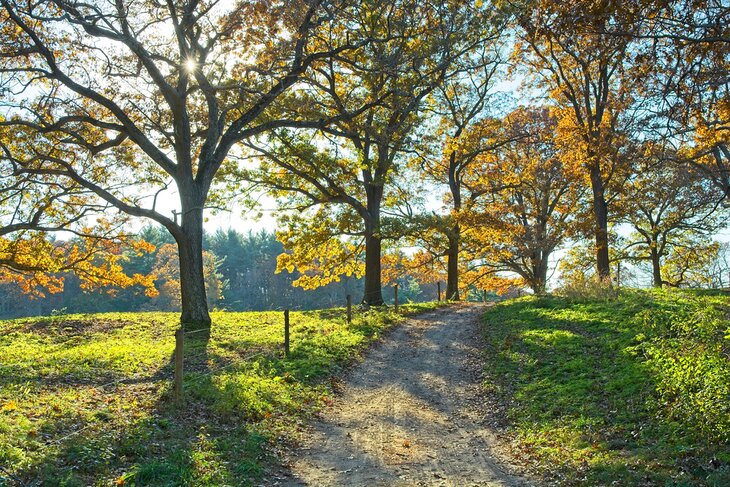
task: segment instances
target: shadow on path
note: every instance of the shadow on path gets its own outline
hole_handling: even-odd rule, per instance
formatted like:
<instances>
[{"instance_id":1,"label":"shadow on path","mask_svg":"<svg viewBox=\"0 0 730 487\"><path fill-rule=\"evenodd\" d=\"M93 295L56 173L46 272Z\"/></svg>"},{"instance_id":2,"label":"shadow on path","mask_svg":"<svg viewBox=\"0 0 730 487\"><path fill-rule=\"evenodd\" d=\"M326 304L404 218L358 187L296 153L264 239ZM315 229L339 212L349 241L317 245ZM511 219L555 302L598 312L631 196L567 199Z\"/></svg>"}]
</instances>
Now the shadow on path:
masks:
<instances>
[{"instance_id":1,"label":"shadow on path","mask_svg":"<svg viewBox=\"0 0 730 487\"><path fill-rule=\"evenodd\" d=\"M510 473L508 468L497 459L494 435L483 422L476 406L480 400L479 321L485 307L476 305L462 305L432 312L410 320L391 333L384 343L368 354L365 362L352 370L343 394L315 427L310 439L289 462L290 470L271 480L271 485L301 486L446 485L460 486L471 485L524 486L527 482Z\"/></svg>"}]
</instances>

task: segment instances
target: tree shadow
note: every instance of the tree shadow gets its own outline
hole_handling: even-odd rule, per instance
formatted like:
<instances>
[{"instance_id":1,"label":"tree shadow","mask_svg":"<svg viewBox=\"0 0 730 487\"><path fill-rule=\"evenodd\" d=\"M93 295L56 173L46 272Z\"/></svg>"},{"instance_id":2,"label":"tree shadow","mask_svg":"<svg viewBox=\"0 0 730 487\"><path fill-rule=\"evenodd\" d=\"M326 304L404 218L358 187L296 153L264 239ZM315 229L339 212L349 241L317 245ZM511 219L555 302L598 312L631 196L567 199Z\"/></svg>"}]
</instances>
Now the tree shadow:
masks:
<instances>
[{"instance_id":1,"label":"tree shadow","mask_svg":"<svg viewBox=\"0 0 730 487\"><path fill-rule=\"evenodd\" d=\"M235 392L229 384L222 388L215 375L234 370L235 360L209 353L210 333L189 334L185 342L185 403L177 404L171 391L175 358L174 353L153 374L131 380L122 379L104 387L105 376L93 381L75 380L71 376L60 382L51 377L39 377L28 387L42 387L49 396L62 396L65 400L76 393L85 399L92 394L100 397L93 407L84 402L84 413L77 414L72 407L41 419L36 428L29 430L21 443L28 451L14 459L4 451L10 467L4 480L0 471L0 485L38 485L61 486L89 485L100 481L117 482L121 485L238 485L260 474L261 446L265 439L250 423L237 417L235 405L229 398Z\"/></svg>"},{"instance_id":2,"label":"tree shadow","mask_svg":"<svg viewBox=\"0 0 730 487\"><path fill-rule=\"evenodd\" d=\"M280 313L245 314L227 313L214 319L211 335L190 332L185 338L184 405L175 404L172 388L174 354L155 360L146 373L130 378L116 372L103 373L110 363L91 360L81 350L72 354L64 365L65 377L26 372L17 377L7 374L1 378L3 391L28 387L37 402L48 401L48 407L35 404L33 424L17 426L10 447L0 446L0 464L7 464L21 481L5 480L5 484L69 486L120 482L125 485L242 485L263 477L267 468L280 473L276 451L304 430L303 425L322 406L331 390L330 375L348 364L368 340L387 329L387 323L375 324L366 315L359 315L345 327L344 309L292 314L292 354L286 358L282 349L283 321ZM135 336L136 343L124 343L125 354L136 355L144 345L154 351L174 344L174 331L166 317L149 317L150 329ZM112 347L118 333L114 331L93 346ZM97 339L78 336L76 344L85 348Z\"/></svg>"},{"instance_id":3,"label":"tree shadow","mask_svg":"<svg viewBox=\"0 0 730 487\"><path fill-rule=\"evenodd\" d=\"M503 405L496 415L502 424L518 432L521 444L519 453L528 462L540 457L556 480L570 478L572 482L588 485L667 485L685 482L689 485L715 474L717 469L701 453L705 446L695 438L678 434L676 422L657 413L656 379L636 348L638 335L643 331L637 327L625 325L633 315L652 306L648 299L635 298L613 302L573 302L553 297L514 301L489 311L485 318L487 388L497 405Z\"/></svg>"},{"instance_id":4,"label":"tree shadow","mask_svg":"<svg viewBox=\"0 0 730 487\"><path fill-rule=\"evenodd\" d=\"M275 340L256 344L241 337L241 328L218 337L214 323L212 334L196 331L185 334L184 403L176 405L172 388L175 357L173 353L151 373L133 379L100 373L92 381L70 374L59 380L57 376L33 376L31 371L21 377L3 376L2 388L14 388L25 384L33 390L46 390L47 397L72 403L74 395L99 397L93 404L76 404L82 412L75 412L73 406L42 418L33 432L24 431L18 448L28 450L14 459L6 455L0 461L8 460L14 476L3 481L0 470L0 485L45 485L62 486L89 485L95 482L124 485L244 485L263 476L265 470L275 464L271 446L282 441L279 437L296 429L322 399L325 389L317 385L339 352L334 342L328 352L317 349L327 346L312 331L317 322L335 316L327 313L313 313L311 322L300 325L293 319L292 333L296 340L291 358L284 357L281 345L281 325L273 320L269 326L277 326ZM104 362L87 361L86 366L95 371L104 371ZM175 340L166 327L166 340ZM109 377L115 382L104 387ZM321 353L321 363L313 355Z\"/></svg>"}]
</instances>

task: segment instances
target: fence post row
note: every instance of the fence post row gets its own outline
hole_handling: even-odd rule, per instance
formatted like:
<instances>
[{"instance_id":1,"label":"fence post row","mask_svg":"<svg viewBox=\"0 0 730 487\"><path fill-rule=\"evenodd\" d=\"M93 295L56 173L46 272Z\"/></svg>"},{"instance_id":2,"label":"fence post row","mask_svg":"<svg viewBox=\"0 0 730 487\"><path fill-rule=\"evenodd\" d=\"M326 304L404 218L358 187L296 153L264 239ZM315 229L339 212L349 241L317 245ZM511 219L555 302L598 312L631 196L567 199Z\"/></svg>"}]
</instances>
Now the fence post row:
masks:
<instances>
[{"instance_id":1,"label":"fence post row","mask_svg":"<svg viewBox=\"0 0 730 487\"><path fill-rule=\"evenodd\" d=\"M351 324L352 318L352 297L349 293L346 297L347 305L347 322Z\"/></svg>"},{"instance_id":2,"label":"fence post row","mask_svg":"<svg viewBox=\"0 0 730 487\"><path fill-rule=\"evenodd\" d=\"M290 326L289 311L287 308L284 312L284 343L285 355L288 357L290 354Z\"/></svg>"},{"instance_id":3,"label":"fence post row","mask_svg":"<svg viewBox=\"0 0 730 487\"><path fill-rule=\"evenodd\" d=\"M394 307L396 312L398 311L398 283L394 284Z\"/></svg>"},{"instance_id":4,"label":"fence post row","mask_svg":"<svg viewBox=\"0 0 730 487\"><path fill-rule=\"evenodd\" d=\"M181 326L175 333L175 359L174 382L174 397L176 403L181 404L183 400L183 369L184 347L184 332Z\"/></svg>"}]
</instances>

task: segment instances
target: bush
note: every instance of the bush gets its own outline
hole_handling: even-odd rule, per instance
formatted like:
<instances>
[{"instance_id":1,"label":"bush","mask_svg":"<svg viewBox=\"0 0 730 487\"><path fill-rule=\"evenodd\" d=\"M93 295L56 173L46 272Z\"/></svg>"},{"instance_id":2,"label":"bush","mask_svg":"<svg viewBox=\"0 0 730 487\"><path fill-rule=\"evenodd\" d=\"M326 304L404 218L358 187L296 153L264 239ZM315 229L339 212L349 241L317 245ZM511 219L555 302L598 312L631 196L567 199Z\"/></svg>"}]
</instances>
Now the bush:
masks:
<instances>
[{"instance_id":1,"label":"bush","mask_svg":"<svg viewBox=\"0 0 730 487\"><path fill-rule=\"evenodd\" d=\"M595 275L588 277L582 274L572 276L571 280L565 280L562 286L556 290L556 294L563 296L571 300L578 301L594 300L605 301L615 300L618 296L618 288L614 287L610 278L601 278Z\"/></svg>"},{"instance_id":2,"label":"bush","mask_svg":"<svg viewBox=\"0 0 730 487\"><path fill-rule=\"evenodd\" d=\"M671 419L677 421L679 434L709 441L730 442L730 347L730 330L724 311L717 308L711 297L691 297L678 292L656 293L661 306L642 311L635 317L646 331L647 339L640 347L657 379L657 391L660 409Z\"/></svg>"}]
</instances>

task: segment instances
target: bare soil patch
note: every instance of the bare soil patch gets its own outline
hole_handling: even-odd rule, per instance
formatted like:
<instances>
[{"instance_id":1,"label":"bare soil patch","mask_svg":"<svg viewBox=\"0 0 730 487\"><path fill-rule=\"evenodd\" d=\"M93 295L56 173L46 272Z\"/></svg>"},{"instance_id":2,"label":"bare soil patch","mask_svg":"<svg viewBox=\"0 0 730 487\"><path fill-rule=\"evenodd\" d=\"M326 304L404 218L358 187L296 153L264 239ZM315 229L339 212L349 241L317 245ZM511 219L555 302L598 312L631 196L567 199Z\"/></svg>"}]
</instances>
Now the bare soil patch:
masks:
<instances>
[{"instance_id":1,"label":"bare soil patch","mask_svg":"<svg viewBox=\"0 0 730 487\"><path fill-rule=\"evenodd\" d=\"M460 305L431 312L410 320L392 332L384 342L369 353L363 363L351 371L340 396L323 414L321 420L313 426L304 445L287 460L289 470L276 475L267 485L294 486L433 486L521 486L534 485L518 475L514 466L508 463L485 416L483 394L480 384L481 371L479 320L484 310L481 305Z\"/></svg>"}]
</instances>

